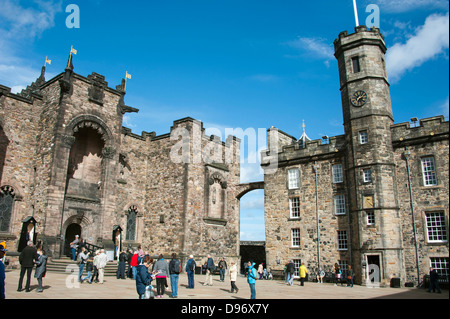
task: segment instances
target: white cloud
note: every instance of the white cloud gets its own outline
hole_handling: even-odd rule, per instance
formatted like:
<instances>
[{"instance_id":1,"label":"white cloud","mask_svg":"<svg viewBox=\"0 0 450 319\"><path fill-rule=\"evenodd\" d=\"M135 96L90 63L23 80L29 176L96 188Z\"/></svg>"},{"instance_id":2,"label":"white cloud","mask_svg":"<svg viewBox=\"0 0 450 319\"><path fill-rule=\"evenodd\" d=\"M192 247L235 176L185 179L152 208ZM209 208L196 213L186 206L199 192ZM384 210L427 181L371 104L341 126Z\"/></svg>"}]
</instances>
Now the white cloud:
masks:
<instances>
[{"instance_id":1,"label":"white cloud","mask_svg":"<svg viewBox=\"0 0 450 319\"><path fill-rule=\"evenodd\" d=\"M331 60L334 59L334 51L332 45L325 39L318 37L308 38L310 37L298 37L296 40L286 43L291 47L298 49L306 53L314 56L321 59Z\"/></svg>"},{"instance_id":2,"label":"white cloud","mask_svg":"<svg viewBox=\"0 0 450 319\"><path fill-rule=\"evenodd\" d=\"M394 82L399 80L404 73L418 66L442 53L449 48L449 12L444 15L432 14L426 20L424 25L416 29L416 33L408 39L406 43L398 43L389 48L386 58L387 68L390 79Z\"/></svg>"},{"instance_id":3,"label":"white cloud","mask_svg":"<svg viewBox=\"0 0 450 319\"><path fill-rule=\"evenodd\" d=\"M31 63L21 56L30 44L45 31L53 27L56 13L63 11L61 1L45 1L43 0L27 1L28 7L24 7L20 6L19 1L4 0L0 0L0 83L11 87L13 92L17 93L37 79L40 74L40 67L36 68Z\"/></svg>"},{"instance_id":4,"label":"white cloud","mask_svg":"<svg viewBox=\"0 0 450 319\"><path fill-rule=\"evenodd\" d=\"M440 114L443 114L447 119L448 121L449 113L449 98L448 96L446 100L444 103L443 102L439 108Z\"/></svg>"}]
</instances>

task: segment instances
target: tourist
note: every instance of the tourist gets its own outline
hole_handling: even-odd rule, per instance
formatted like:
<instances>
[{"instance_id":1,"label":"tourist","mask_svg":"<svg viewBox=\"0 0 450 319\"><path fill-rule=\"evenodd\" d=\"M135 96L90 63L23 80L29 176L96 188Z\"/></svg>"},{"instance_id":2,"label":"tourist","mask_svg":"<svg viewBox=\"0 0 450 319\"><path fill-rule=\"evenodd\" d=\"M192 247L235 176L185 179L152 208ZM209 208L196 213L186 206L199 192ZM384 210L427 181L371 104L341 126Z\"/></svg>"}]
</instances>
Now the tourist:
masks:
<instances>
[{"instance_id":1,"label":"tourist","mask_svg":"<svg viewBox=\"0 0 450 319\"><path fill-rule=\"evenodd\" d=\"M286 269L287 275L287 285L288 285L292 286L293 284L295 269L295 265L292 260L291 259L287 265Z\"/></svg>"},{"instance_id":2,"label":"tourist","mask_svg":"<svg viewBox=\"0 0 450 319\"><path fill-rule=\"evenodd\" d=\"M132 278L135 279L136 279L137 266L140 264L139 261L139 252L137 251L135 251L131 259L130 266L131 264L132 270Z\"/></svg>"},{"instance_id":3,"label":"tourist","mask_svg":"<svg viewBox=\"0 0 450 319\"><path fill-rule=\"evenodd\" d=\"M125 271L127 259L127 255L125 250L124 250L119 254L118 259L118 266L117 273L116 275L117 279L126 279L125 275Z\"/></svg>"},{"instance_id":4,"label":"tourist","mask_svg":"<svg viewBox=\"0 0 450 319\"><path fill-rule=\"evenodd\" d=\"M220 281L223 282L224 282L226 270L227 268L227 264L224 258L222 257L218 264L220 276Z\"/></svg>"},{"instance_id":5,"label":"tourist","mask_svg":"<svg viewBox=\"0 0 450 319\"><path fill-rule=\"evenodd\" d=\"M46 255L44 250L38 250L37 255L38 253L39 258L35 261L36 267L37 265L34 277L37 278L38 283L38 287L37 292L43 292L43 277L45 276L46 272L47 261L48 257Z\"/></svg>"},{"instance_id":6,"label":"tourist","mask_svg":"<svg viewBox=\"0 0 450 319\"><path fill-rule=\"evenodd\" d=\"M261 263L258 267L258 272L260 281L263 277L263 272L264 266L263 268L263 263Z\"/></svg>"},{"instance_id":7,"label":"tourist","mask_svg":"<svg viewBox=\"0 0 450 319\"><path fill-rule=\"evenodd\" d=\"M72 260L75 261L76 261L78 245L79 241L79 235L75 235L75 239L74 241L70 243L70 247L72 252Z\"/></svg>"},{"instance_id":8,"label":"tourist","mask_svg":"<svg viewBox=\"0 0 450 319\"><path fill-rule=\"evenodd\" d=\"M136 275L134 278L136 281L136 286L137 292L139 296L139 299L144 299L146 288L146 287L150 285L150 284L153 279L152 275L150 274L148 270L150 266L150 257L146 256L144 259L142 264L137 266L136 269Z\"/></svg>"},{"instance_id":9,"label":"tourist","mask_svg":"<svg viewBox=\"0 0 450 319\"><path fill-rule=\"evenodd\" d=\"M340 282L341 286L343 285L342 282L342 272L338 263L335 263L333 269L335 276L335 286L337 286L337 283Z\"/></svg>"},{"instance_id":10,"label":"tourist","mask_svg":"<svg viewBox=\"0 0 450 319\"><path fill-rule=\"evenodd\" d=\"M133 279L132 269L131 264L131 260L133 256L133 251L132 249L128 249L127 258L127 262L128 266L127 271L127 277Z\"/></svg>"},{"instance_id":11,"label":"tourist","mask_svg":"<svg viewBox=\"0 0 450 319\"><path fill-rule=\"evenodd\" d=\"M79 264L79 272L78 281L81 282L82 282L82 276L86 262L90 254L89 251L87 254L86 252L86 248L82 246L81 251L78 255L77 259Z\"/></svg>"},{"instance_id":12,"label":"tourist","mask_svg":"<svg viewBox=\"0 0 450 319\"><path fill-rule=\"evenodd\" d=\"M81 281L82 282L84 282L87 278L90 285L92 283L92 279L91 274L94 269L93 260L95 259L91 257L93 256L89 256L86 262L86 270L87 274L86 277L82 278Z\"/></svg>"},{"instance_id":13,"label":"tourist","mask_svg":"<svg viewBox=\"0 0 450 319\"><path fill-rule=\"evenodd\" d=\"M188 280L188 289L194 289L194 277L196 266L196 264L193 258L193 255L189 255L189 258L186 264L185 270L187 274Z\"/></svg>"},{"instance_id":14,"label":"tourist","mask_svg":"<svg viewBox=\"0 0 450 319\"><path fill-rule=\"evenodd\" d=\"M157 293L156 298L163 298L164 292L165 292L165 288L167 285L167 276L169 276L169 267L162 254L158 255L158 260L154 263L153 268L153 274L155 274L157 286Z\"/></svg>"},{"instance_id":15,"label":"tourist","mask_svg":"<svg viewBox=\"0 0 450 319\"><path fill-rule=\"evenodd\" d=\"M303 262L302 263L299 269L300 279L300 286L304 286L304 284L308 271L306 267Z\"/></svg>"},{"instance_id":16,"label":"tourist","mask_svg":"<svg viewBox=\"0 0 450 319\"><path fill-rule=\"evenodd\" d=\"M239 290L237 286L236 287L237 273L237 266L235 262L231 260L230 273L231 289L231 293L237 293Z\"/></svg>"},{"instance_id":17,"label":"tourist","mask_svg":"<svg viewBox=\"0 0 450 319\"><path fill-rule=\"evenodd\" d=\"M106 267L108 260L108 258L106 254L104 249L101 249L98 258L97 264L99 279L100 284L103 284L104 282L104 268Z\"/></svg>"},{"instance_id":18,"label":"tourist","mask_svg":"<svg viewBox=\"0 0 450 319\"><path fill-rule=\"evenodd\" d=\"M322 271L322 267L321 269L320 267L317 275L317 282L319 283L323 283L323 278L325 277L325 273L323 269Z\"/></svg>"},{"instance_id":19,"label":"tourist","mask_svg":"<svg viewBox=\"0 0 450 319\"><path fill-rule=\"evenodd\" d=\"M256 299L256 290L255 283L256 285L257 272L255 268L254 269L255 263L250 261L249 260L248 265L247 281L250 287L251 295L250 299Z\"/></svg>"},{"instance_id":20,"label":"tourist","mask_svg":"<svg viewBox=\"0 0 450 319\"><path fill-rule=\"evenodd\" d=\"M441 293L441 288L440 290L438 279L439 279L439 275L436 270L432 267L430 267L430 274L429 272L430 284L428 290L428 292L432 292L430 291L433 290L433 293L437 290L438 293Z\"/></svg>"},{"instance_id":21,"label":"tourist","mask_svg":"<svg viewBox=\"0 0 450 319\"><path fill-rule=\"evenodd\" d=\"M3 259L7 250L4 245L0 245L0 300L5 299L6 299L5 284L5 267L3 263Z\"/></svg>"},{"instance_id":22,"label":"tourist","mask_svg":"<svg viewBox=\"0 0 450 319\"><path fill-rule=\"evenodd\" d=\"M206 277L205 281L203 285L205 286L207 285L211 286L213 285L212 280L212 276L215 269L213 258L208 254L207 256L206 273Z\"/></svg>"},{"instance_id":23,"label":"tourist","mask_svg":"<svg viewBox=\"0 0 450 319\"><path fill-rule=\"evenodd\" d=\"M352 267L349 264L348 268L347 281L347 287L353 287L353 278L354 276Z\"/></svg>"},{"instance_id":24,"label":"tourist","mask_svg":"<svg viewBox=\"0 0 450 319\"><path fill-rule=\"evenodd\" d=\"M171 297L173 298L177 298L178 292L178 287L179 275L181 271L181 264L180 260L175 257L177 257L176 253L172 253L172 258L169 264L170 281L171 285L171 292L172 290Z\"/></svg>"},{"instance_id":25,"label":"tourist","mask_svg":"<svg viewBox=\"0 0 450 319\"><path fill-rule=\"evenodd\" d=\"M97 250L93 259L93 274L91 279L91 283L92 282L98 283L98 275L99 277L98 268L98 257L101 251Z\"/></svg>"},{"instance_id":26,"label":"tourist","mask_svg":"<svg viewBox=\"0 0 450 319\"><path fill-rule=\"evenodd\" d=\"M31 275L33 268L35 259L38 260L37 250L33 246L33 241L28 241L27 246L23 250L19 256L19 262L21 266L21 270L19 279L18 290L19 292L22 291L22 286L25 273L27 274L27 279L25 288L26 292L30 292L30 287Z\"/></svg>"}]
</instances>

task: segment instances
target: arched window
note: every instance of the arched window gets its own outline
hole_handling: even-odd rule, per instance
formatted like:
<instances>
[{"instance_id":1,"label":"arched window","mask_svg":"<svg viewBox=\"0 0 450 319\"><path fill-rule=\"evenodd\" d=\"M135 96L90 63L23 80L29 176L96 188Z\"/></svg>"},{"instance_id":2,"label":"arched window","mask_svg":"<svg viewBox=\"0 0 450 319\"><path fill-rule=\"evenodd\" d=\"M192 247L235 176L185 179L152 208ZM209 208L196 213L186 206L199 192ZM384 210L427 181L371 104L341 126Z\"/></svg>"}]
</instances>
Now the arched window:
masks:
<instances>
[{"instance_id":1,"label":"arched window","mask_svg":"<svg viewBox=\"0 0 450 319\"><path fill-rule=\"evenodd\" d=\"M136 228L137 207L135 206L131 206L128 210L127 218L126 235L126 240L129 241L133 241L135 240Z\"/></svg>"},{"instance_id":2,"label":"arched window","mask_svg":"<svg viewBox=\"0 0 450 319\"><path fill-rule=\"evenodd\" d=\"M15 194L13 188L9 186L2 186L0 189L0 232L8 232L10 227L11 218Z\"/></svg>"}]
</instances>

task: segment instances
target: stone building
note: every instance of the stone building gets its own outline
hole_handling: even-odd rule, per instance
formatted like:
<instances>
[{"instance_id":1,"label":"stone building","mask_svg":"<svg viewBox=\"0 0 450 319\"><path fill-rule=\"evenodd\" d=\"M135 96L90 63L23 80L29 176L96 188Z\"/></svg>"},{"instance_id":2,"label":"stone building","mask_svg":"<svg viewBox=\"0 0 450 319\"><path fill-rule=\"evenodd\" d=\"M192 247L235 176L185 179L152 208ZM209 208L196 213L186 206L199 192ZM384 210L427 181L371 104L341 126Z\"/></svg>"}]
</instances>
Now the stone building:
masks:
<instances>
[{"instance_id":1,"label":"stone building","mask_svg":"<svg viewBox=\"0 0 450 319\"><path fill-rule=\"evenodd\" d=\"M304 134L299 140L273 127L268 130L268 150L262 152L262 166L265 171L266 258L268 266L280 272L291 258L299 266L303 261L313 273L319 266L329 271L337 261L344 270L350 265L355 272L355 282L388 285L393 277L404 283L416 283L434 266L448 281L449 263L448 230L449 196L449 123L441 116L421 120L419 126L408 123L394 124L385 59L386 48L383 37L377 28L368 30L365 26L359 26L352 35L343 31L335 41L335 55L338 61L345 135L330 137L312 141Z\"/></svg>"},{"instance_id":2,"label":"stone building","mask_svg":"<svg viewBox=\"0 0 450 319\"><path fill-rule=\"evenodd\" d=\"M122 126L123 114L139 111L125 104L125 80L115 88L109 87L103 75L95 73L85 77L75 73L71 55L65 71L49 80L45 81L45 66L37 81L18 94L11 93L11 88L0 86L0 241L6 240L9 248L8 256L13 257L22 250L28 239L42 243L51 257L59 257L69 252L68 244L79 234L88 243L113 251L116 245L119 249L140 246L151 253L169 255L174 252L183 257L192 253L198 259L209 254L214 256L239 259L239 195L246 191L240 184L240 140L230 135L224 143L213 136L206 136L201 122L188 117L174 122L169 133L162 135L145 132L140 135L133 134L131 130Z\"/></svg>"}]
</instances>

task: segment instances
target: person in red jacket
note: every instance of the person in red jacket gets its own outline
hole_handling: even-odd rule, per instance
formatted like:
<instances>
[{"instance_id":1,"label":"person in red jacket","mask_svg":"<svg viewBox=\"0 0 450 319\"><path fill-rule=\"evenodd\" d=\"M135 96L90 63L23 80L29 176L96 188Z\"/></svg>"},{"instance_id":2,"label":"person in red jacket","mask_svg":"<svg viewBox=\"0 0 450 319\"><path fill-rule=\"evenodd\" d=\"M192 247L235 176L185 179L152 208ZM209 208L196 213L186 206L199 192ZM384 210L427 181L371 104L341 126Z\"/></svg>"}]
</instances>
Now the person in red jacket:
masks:
<instances>
[{"instance_id":1,"label":"person in red jacket","mask_svg":"<svg viewBox=\"0 0 450 319\"><path fill-rule=\"evenodd\" d=\"M133 279L136 279L137 269L137 267L139 264L138 260L139 256L138 251L135 251L133 257L132 255L130 266L132 267L132 271Z\"/></svg>"}]
</instances>

